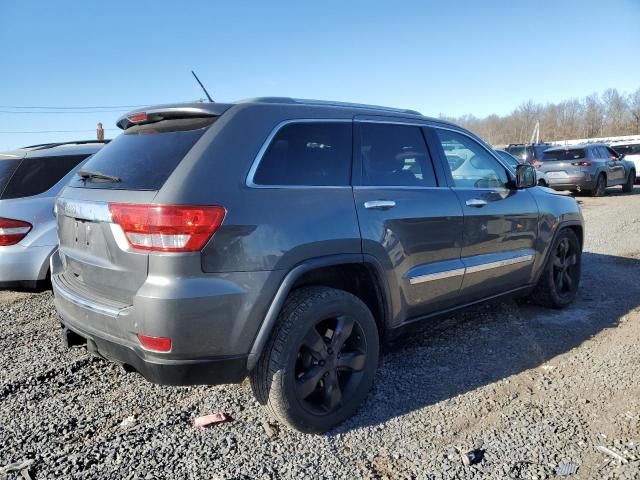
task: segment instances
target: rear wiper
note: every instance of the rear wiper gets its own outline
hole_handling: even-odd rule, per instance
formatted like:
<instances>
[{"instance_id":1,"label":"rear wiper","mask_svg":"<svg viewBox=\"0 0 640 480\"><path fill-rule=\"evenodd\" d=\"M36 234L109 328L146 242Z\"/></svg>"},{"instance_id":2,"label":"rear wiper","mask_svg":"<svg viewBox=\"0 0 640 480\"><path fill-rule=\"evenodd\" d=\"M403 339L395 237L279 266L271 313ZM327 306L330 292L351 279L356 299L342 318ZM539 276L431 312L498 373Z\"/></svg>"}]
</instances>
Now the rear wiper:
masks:
<instances>
[{"instance_id":1,"label":"rear wiper","mask_svg":"<svg viewBox=\"0 0 640 480\"><path fill-rule=\"evenodd\" d=\"M119 177L106 174L96 171L87 170L81 169L76 174L82 178L84 182L94 180L110 182L121 182L121 178Z\"/></svg>"}]
</instances>

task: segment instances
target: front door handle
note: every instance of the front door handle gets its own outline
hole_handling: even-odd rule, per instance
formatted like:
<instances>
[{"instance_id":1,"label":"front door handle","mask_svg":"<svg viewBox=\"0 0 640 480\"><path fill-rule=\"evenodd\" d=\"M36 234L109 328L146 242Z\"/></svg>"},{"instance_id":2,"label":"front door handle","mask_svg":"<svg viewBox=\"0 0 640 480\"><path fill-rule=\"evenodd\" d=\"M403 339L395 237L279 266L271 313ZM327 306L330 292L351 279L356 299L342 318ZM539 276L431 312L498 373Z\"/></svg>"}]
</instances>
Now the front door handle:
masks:
<instances>
[{"instance_id":1,"label":"front door handle","mask_svg":"<svg viewBox=\"0 0 640 480\"><path fill-rule=\"evenodd\" d=\"M470 199L465 202L467 206L479 208L484 206L487 205L487 201L480 199Z\"/></svg>"},{"instance_id":2,"label":"front door handle","mask_svg":"<svg viewBox=\"0 0 640 480\"><path fill-rule=\"evenodd\" d=\"M364 203L364 207L367 209L388 209L396 206L396 205L395 201L383 200L376 200L372 201L368 201Z\"/></svg>"}]
</instances>

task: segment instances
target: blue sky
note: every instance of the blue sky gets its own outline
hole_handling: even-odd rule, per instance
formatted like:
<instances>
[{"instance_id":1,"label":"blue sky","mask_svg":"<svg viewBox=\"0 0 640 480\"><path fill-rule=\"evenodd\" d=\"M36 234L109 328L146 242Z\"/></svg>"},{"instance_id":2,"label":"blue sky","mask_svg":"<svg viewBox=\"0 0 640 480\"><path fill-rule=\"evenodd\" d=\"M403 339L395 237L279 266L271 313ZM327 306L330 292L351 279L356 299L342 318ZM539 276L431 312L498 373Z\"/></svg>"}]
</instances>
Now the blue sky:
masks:
<instances>
[{"instance_id":1,"label":"blue sky","mask_svg":"<svg viewBox=\"0 0 640 480\"><path fill-rule=\"evenodd\" d=\"M384 2L362 1L288 2L202 1L34 1L0 0L0 132L58 130L89 130L85 132L22 134L0 133L0 150L40 142L91 137L97 120L112 129L121 112L77 114L22 114L1 112L4 106L99 106L152 104L199 99L203 94L189 73L194 68L217 101L269 95L341 100L413 108L427 115L506 114L523 101L550 102L601 92L611 86L627 92L640 88L640 0L555 0L551 1L471 0Z\"/></svg>"}]
</instances>

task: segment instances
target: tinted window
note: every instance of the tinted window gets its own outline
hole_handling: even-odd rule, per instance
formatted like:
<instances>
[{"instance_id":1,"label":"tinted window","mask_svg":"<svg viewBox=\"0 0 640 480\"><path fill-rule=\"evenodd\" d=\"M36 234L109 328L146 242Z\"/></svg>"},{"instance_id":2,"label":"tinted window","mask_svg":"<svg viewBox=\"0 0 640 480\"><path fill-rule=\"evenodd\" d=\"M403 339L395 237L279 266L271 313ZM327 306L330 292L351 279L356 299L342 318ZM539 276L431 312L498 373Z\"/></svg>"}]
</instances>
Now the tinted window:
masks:
<instances>
[{"instance_id":1,"label":"tinted window","mask_svg":"<svg viewBox=\"0 0 640 480\"><path fill-rule=\"evenodd\" d=\"M529 146L530 147L522 146L511 146L506 149L508 153L509 153L521 161L530 161L533 155L533 148Z\"/></svg>"},{"instance_id":2,"label":"tinted window","mask_svg":"<svg viewBox=\"0 0 640 480\"><path fill-rule=\"evenodd\" d=\"M352 122L301 122L286 125L279 130L271 142L261 160L253 179L254 183L262 185L340 186L350 185L350 179L352 148Z\"/></svg>"},{"instance_id":3,"label":"tinted window","mask_svg":"<svg viewBox=\"0 0 640 480\"><path fill-rule=\"evenodd\" d=\"M25 158L17 169L9 182L6 186L2 195L2 199L26 197L40 194L45 192L55 185L59 181L77 165L90 155L85 155L63 156L56 156L36 158Z\"/></svg>"},{"instance_id":4,"label":"tinted window","mask_svg":"<svg viewBox=\"0 0 640 480\"><path fill-rule=\"evenodd\" d=\"M535 156L537 160L540 160L543 156L544 151L552 147L550 146L552 145L544 145L540 146L535 146L534 149L536 154Z\"/></svg>"},{"instance_id":5,"label":"tinted window","mask_svg":"<svg viewBox=\"0 0 640 480\"><path fill-rule=\"evenodd\" d=\"M360 153L362 161L365 184L376 186L418 186L431 187L436 186L435 176L430 156L428 152L421 127L384 124L362 123L359 125L360 139Z\"/></svg>"},{"instance_id":6,"label":"tinted window","mask_svg":"<svg viewBox=\"0 0 640 480\"><path fill-rule=\"evenodd\" d=\"M447 130L435 129L451 172L453 180L455 186L465 188L499 188L506 187L509 178L504 167L484 148L477 142L466 136L459 133Z\"/></svg>"},{"instance_id":7,"label":"tinted window","mask_svg":"<svg viewBox=\"0 0 640 480\"><path fill-rule=\"evenodd\" d=\"M616 145L612 147L612 148L620 154L629 155L639 155L640 153L640 144L631 144L629 145Z\"/></svg>"},{"instance_id":8,"label":"tinted window","mask_svg":"<svg viewBox=\"0 0 640 480\"><path fill-rule=\"evenodd\" d=\"M569 149L565 150L560 150L546 151L543 157L543 161L569 161L573 160L584 159L586 155L585 149Z\"/></svg>"},{"instance_id":9,"label":"tinted window","mask_svg":"<svg viewBox=\"0 0 640 480\"><path fill-rule=\"evenodd\" d=\"M76 175L69 184L75 187L110 189L158 190L184 157L214 121L216 117L206 117L206 118L166 120L154 123L130 127L98 152L83 166L83 170L95 171L120 178L121 182L85 182Z\"/></svg>"},{"instance_id":10,"label":"tinted window","mask_svg":"<svg viewBox=\"0 0 640 480\"><path fill-rule=\"evenodd\" d=\"M0 162L0 198L1 198L3 191L21 160L19 159L2 159Z\"/></svg>"}]
</instances>

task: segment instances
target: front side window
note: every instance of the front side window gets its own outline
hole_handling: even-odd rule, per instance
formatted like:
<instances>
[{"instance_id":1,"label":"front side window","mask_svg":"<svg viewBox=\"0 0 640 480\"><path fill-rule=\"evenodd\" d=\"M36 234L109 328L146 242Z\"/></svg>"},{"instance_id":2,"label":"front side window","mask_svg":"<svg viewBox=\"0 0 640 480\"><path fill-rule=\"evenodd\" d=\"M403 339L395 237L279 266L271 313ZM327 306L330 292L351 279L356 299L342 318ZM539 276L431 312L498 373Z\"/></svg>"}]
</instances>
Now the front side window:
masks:
<instances>
[{"instance_id":1,"label":"front side window","mask_svg":"<svg viewBox=\"0 0 640 480\"><path fill-rule=\"evenodd\" d=\"M414 126L362 122L359 126L360 137L359 144L365 184L373 186L403 186L436 187L436 181L432 163L421 128Z\"/></svg>"},{"instance_id":2,"label":"front side window","mask_svg":"<svg viewBox=\"0 0 640 480\"><path fill-rule=\"evenodd\" d=\"M58 156L35 158L25 158L15 172L6 186L2 195L1 199L18 198L32 196L46 192L89 155Z\"/></svg>"},{"instance_id":3,"label":"front side window","mask_svg":"<svg viewBox=\"0 0 640 480\"><path fill-rule=\"evenodd\" d=\"M477 142L466 136L457 132L436 128L435 130L451 173L455 187L464 188L505 188L510 180L504 167L484 148Z\"/></svg>"},{"instance_id":4,"label":"front side window","mask_svg":"<svg viewBox=\"0 0 640 480\"><path fill-rule=\"evenodd\" d=\"M352 122L301 122L285 125L279 130L271 142L262 158L253 178L254 183L260 185L336 186L348 186L350 182L352 147Z\"/></svg>"}]
</instances>

